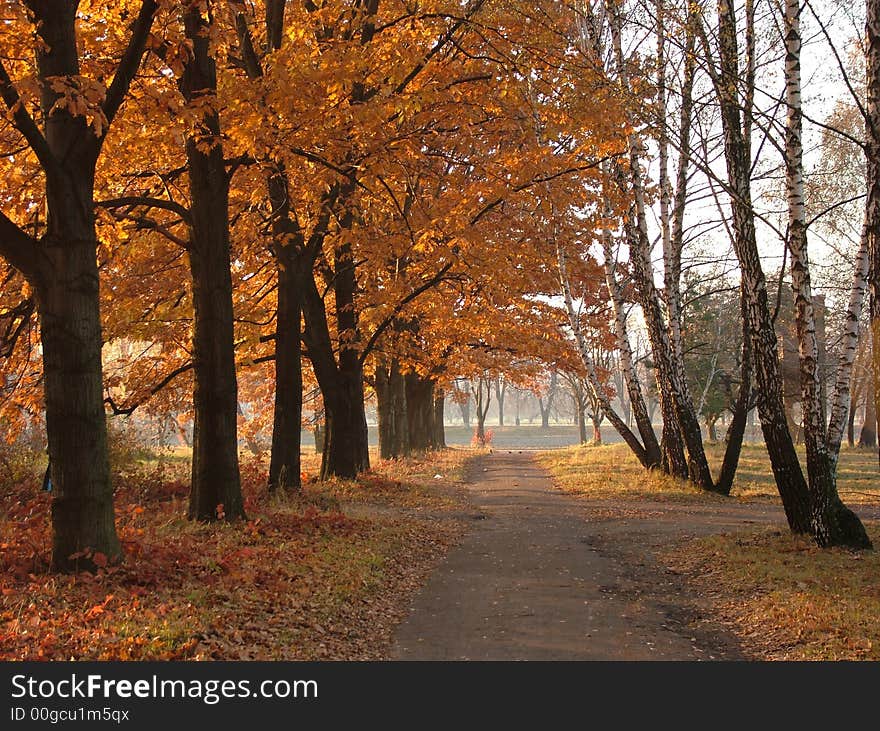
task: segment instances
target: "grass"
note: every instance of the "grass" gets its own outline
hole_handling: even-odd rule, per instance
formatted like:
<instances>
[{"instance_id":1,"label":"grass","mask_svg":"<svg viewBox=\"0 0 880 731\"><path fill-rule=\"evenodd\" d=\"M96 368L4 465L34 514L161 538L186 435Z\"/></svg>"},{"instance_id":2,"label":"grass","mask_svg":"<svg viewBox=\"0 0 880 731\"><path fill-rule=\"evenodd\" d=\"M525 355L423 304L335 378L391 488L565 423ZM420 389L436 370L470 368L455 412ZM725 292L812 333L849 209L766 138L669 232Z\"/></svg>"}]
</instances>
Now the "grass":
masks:
<instances>
[{"instance_id":1,"label":"grass","mask_svg":"<svg viewBox=\"0 0 880 731\"><path fill-rule=\"evenodd\" d=\"M880 553L874 551L855 553L839 549L822 550L806 539L777 531L763 531L755 534L710 536L689 541L665 552L662 557L669 568L685 575L704 609L732 629L748 655L762 659L797 660L880 660L880 584ZM874 545L880 545L880 523L867 524Z\"/></svg>"},{"instance_id":2,"label":"grass","mask_svg":"<svg viewBox=\"0 0 880 731\"><path fill-rule=\"evenodd\" d=\"M688 483L671 478L657 471L649 472L645 471L626 446L621 444L574 447L538 453L538 460L551 474L556 486L568 493L596 500L639 499L689 500L702 498L698 490Z\"/></svg>"},{"instance_id":3,"label":"grass","mask_svg":"<svg viewBox=\"0 0 880 731\"><path fill-rule=\"evenodd\" d=\"M717 496L699 491L688 482L676 480L657 472L647 473L624 444L572 447L540 453L539 461L552 475L557 486L570 493L601 500L608 499L648 499L677 502L725 500ZM841 454L838 472L838 490L846 503L879 503L877 455L874 451L843 448ZM740 501L779 501L768 456L763 445L745 444L743 449L731 496ZM710 465L717 475L724 452L723 445L707 445L706 450Z\"/></svg>"},{"instance_id":4,"label":"grass","mask_svg":"<svg viewBox=\"0 0 880 731\"><path fill-rule=\"evenodd\" d=\"M0 659L154 660L159 659L382 659L390 642L394 624L402 617L406 602L462 530L453 515L461 494L456 482L468 456L465 452L450 452L404 462L381 463L357 482L311 483L295 496L267 496L265 489L265 464L252 460L241 463L248 522L236 524L194 524L184 520L187 492L187 462L180 460L143 465L116 480L117 525L126 558L121 566L107 566L96 575L56 576L47 571L49 496L39 490L39 480L7 486L0 499ZM410 509L413 504L428 504L434 512L426 517Z\"/></svg>"},{"instance_id":5,"label":"grass","mask_svg":"<svg viewBox=\"0 0 880 731\"><path fill-rule=\"evenodd\" d=\"M880 503L880 489L878 489L878 458L875 450L842 447L838 469L838 491L846 503ZM744 447L734 485L733 495L746 498L767 499L777 500L778 495L770 466L769 458L763 445L749 444ZM723 447L715 445L709 448L708 453L714 467L719 464L723 456ZM805 465L805 457L803 447L798 447L801 463Z\"/></svg>"}]
</instances>

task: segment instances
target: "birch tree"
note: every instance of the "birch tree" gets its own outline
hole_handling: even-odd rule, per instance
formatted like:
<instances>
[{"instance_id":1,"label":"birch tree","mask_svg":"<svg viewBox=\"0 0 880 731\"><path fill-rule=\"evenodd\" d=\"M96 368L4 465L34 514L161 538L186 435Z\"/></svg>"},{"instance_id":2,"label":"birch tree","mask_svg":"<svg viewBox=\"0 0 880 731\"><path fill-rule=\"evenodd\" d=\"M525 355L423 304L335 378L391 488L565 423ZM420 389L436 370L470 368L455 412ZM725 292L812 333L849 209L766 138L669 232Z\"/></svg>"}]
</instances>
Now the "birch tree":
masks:
<instances>
[{"instance_id":1,"label":"birch tree","mask_svg":"<svg viewBox=\"0 0 880 731\"><path fill-rule=\"evenodd\" d=\"M810 534L821 546L844 545L859 548L871 546L862 524L837 496L825 440L825 427L818 387L815 329L806 245L806 222L804 214L800 94L800 5L794 0L786 3L785 22L786 61L785 68L787 117L785 155L789 208L789 244L796 297L803 398L812 433L808 459L809 484L804 476L785 417L777 347L764 272L757 245L754 210L752 205L750 148L743 135L743 115L752 91L740 96L743 76L739 64L736 10L729 0L718 0L718 61L706 65L715 89L721 113L728 184L733 216L734 246L740 265L744 296L744 314L755 370L758 411L774 475L792 532ZM707 58L711 61L712 49L704 29L701 25L701 43Z\"/></svg>"},{"instance_id":2,"label":"birch tree","mask_svg":"<svg viewBox=\"0 0 880 731\"><path fill-rule=\"evenodd\" d=\"M870 277L869 283L872 342L873 390L875 402L875 413L880 413L880 0L867 0L865 41L866 53L865 66L867 95L865 111L866 143L865 147L866 161L867 191L865 221Z\"/></svg>"}]
</instances>

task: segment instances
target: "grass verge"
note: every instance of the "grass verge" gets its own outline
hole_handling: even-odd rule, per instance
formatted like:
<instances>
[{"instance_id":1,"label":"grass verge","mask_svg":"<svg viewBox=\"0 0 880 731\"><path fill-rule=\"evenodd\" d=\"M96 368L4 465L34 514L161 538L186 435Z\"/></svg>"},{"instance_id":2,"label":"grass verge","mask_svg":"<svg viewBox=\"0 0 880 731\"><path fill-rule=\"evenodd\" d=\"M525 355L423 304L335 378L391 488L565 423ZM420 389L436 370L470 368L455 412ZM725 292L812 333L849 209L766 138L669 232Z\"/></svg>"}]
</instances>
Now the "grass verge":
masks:
<instances>
[{"instance_id":1,"label":"grass verge","mask_svg":"<svg viewBox=\"0 0 880 731\"><path fill-rule=\"evenodd\" d=\"M880 660L880 584L880 553L874 551L855 553L840 549L818 549L811 541L778 531L763 531L755 534L719 535L690 540L662 553L660 559L686 579L693 598L705 615L727 626L739 640L747 656L765 660ZM875 545L880 545L880 523L874 522L867 526Z\"/></svg>"},{"instance_id":2,"label":"grass verge","mask_svg":"<svg viewBox=\"0 0 880 731\"><path fill-rule=\"evenodd\" d=\"M581 446L543 452L538 455L539 462L550 472L559 488L569 493L599 500L610 499L648 499L673 502L722 501L727 499L697 490L692 484L671 478L657 471L649 472L643 469L624 443L598 446ZM880 504L880 491L877 487L878 473L876 455L872 450L849 449L845 447L841 452L838 474L838 489L845 502L855 504ZM745 444L743 448L731 497L741 501L763 501L778 502L778 495L766 450L763 445ZM717 476L724 453L723 445L707 444L706 453L713 471Z\"/></svg>"}]
</instances>

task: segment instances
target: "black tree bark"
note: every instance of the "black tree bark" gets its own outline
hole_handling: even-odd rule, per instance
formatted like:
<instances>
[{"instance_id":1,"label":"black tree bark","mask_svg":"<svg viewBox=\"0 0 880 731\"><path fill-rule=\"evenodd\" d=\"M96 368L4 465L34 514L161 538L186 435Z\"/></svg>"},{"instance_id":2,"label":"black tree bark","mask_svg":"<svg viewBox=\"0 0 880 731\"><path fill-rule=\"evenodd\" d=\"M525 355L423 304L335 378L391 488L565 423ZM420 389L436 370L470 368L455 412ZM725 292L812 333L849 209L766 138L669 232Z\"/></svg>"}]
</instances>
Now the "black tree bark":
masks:
<instances>
[{"instance_id":1,"label":"black tree bark","mask_svg":"<svg viewBox=\"0 0 880 731\"><path fill-rule=\"evenodd\" d=\"M237 519L245 516L239 476L237 428L237 384L234 356L233 314L228 213L229 180L224 163L219 114L213 104L209 104L202 118L199 133L186 140L186 150L190 185L192 229L189 257L193 283L194 323L193 327L194 419L192 482L188 515L195 520ZM209 24L197 6L192 6L183 15L185 34L191 44L191 54L177 83L187 103L209 101L216 95L217 83L216 64L210 53Z\"/></svg>"},{"instance_id":2,"label":"black tree bark","mask_svg":"<svg viewBox=\"0 0 880 731\"><path fill-rule=\"evenodd\" d=\"M407 418L407 403L405 381L398 361L394 359L388 364L380 364L375 370L375 389L377 397L380 458L385 459L394 459L408 456L410 452L409 430Z\"/></svg>"},{"instance_id":3,"label":"black tree bark","mask_svg":"<svg viewBox=\"0 0 880 731\"><path fill-rule=\"evenodd\" d=\"M436 448L435 440L434 383L433 379L411 372L405 375L406 407L409 441L412 450L422 452Z\"/></svg>"},{"instance_id":4,"label":"black tree bark","mask_svg":"<svg viewBox=\"0 0 880 731\"><path fill-rule=\"evenodd\" d=\"M858 445L859 448L877 448L877 419L876 404L873 391L874 387L873 382L869 381L868 386L868 392L866 397L863 424L859 434Z\"/></svg>"},{"instance_id":5,"label":"black tree bark","mask_svg":"<svg viewBox=\"0 0 880 731\"><path fill-rule=\"evenodd\" d=\"M436 449L446 449L445 430L444 419L446 398L444 389L435 386L434 396L433 423L433 447Z\"/></svg>"},{"instance_id":6,"label":"black tree bark","mask_svg":"<svg viewBox=\"0 0 880 731\"><path fill-rule=\"evenodd\" d=\"M35 291L41 330L46 416L53 492L52 511L52 563L56 570L95 569L92 557L97 552L114 561L121 553L115 527L103 397L101 349L102 343L94 204L95 170L106 130L97 134L82 115L74 115L66 105L54 106L61 93L53 89L52 78L78 77L80 70L77 30L77 1L29 2L39 40L35 43L43 130L32 117L0 60L0 96L8 111L8 120L29 145L45 174L46 231L38 243L0 212L0 254L27 279ZM142 58L156 8L154 1L145 0L132 24L128 43L100 109L108 124L113 122Z\"/></svg>"},{"instance_id":7,"label":"black tree bark","mask_svg":"<svg viewBox=\"0 0 880 731\"><path fill-rule=\"evenodd\" d=\"M301 305L299 295L300 290L297 255L292 246L284 246L276 237L277 283L277 303L275 345L275 395L273 427L268 485L270 490L280 489L295 490L301 487L302 390ZM285 178L283 185L286 194L287 182Z\"/></svg>"}]
</instances>

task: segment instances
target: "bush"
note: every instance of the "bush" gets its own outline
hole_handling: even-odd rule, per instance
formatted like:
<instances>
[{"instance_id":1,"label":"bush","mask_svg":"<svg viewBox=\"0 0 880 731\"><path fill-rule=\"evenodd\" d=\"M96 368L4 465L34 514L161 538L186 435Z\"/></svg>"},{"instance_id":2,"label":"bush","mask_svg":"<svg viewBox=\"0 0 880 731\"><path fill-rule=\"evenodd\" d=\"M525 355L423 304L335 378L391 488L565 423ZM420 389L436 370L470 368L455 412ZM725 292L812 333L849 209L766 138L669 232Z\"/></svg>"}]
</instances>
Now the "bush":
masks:
<instances>
[{"instance_id":1,"label":"bush","mask_svg":"<svg viewBox=\"0 0 880 731\"><path fill-rule=\"evenodd\" d=\"M40 481L45 470L47 462L45 432L41 425L31 424L12 441L0 441L0 488L5 492L9 491L12 486L24 483L36 483Z\"/></svg>"},{"instance_id":2,"label":"bush","mask_svg":"<svg viewBox=\"0 0 880 731\"><path fill-rule=\"evenodd\" d=\"M149 442L135 421L130 417L109 417L107 421L108 443L108 451L111 471L116 474L134 471L139 467L139 463L154 457L152 450L147 446Z\"/></svg>"}]
</instances>

